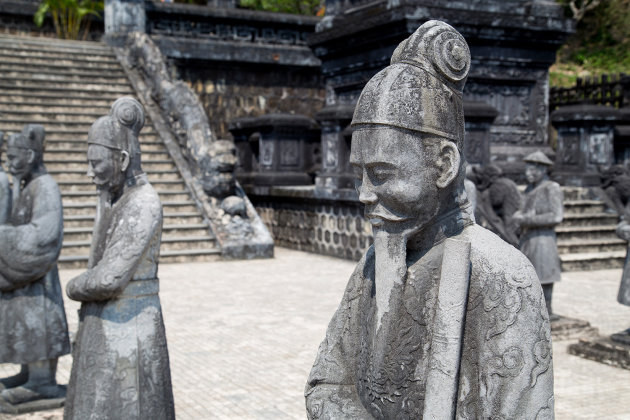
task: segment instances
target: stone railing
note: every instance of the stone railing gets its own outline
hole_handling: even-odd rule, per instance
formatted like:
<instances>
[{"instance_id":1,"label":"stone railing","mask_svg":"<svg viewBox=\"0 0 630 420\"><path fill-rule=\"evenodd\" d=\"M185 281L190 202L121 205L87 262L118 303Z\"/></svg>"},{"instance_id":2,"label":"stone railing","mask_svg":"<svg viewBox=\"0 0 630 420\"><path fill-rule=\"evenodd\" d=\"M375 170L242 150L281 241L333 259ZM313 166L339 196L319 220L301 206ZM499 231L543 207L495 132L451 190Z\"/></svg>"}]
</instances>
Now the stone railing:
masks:
<instances>
[{"instance_id":1,"label":"stone railing","mask_svg":"<svg viewBox=\"0 0 630 420\"><path fill-rule=\"evenodd\" d=\"M630 105L630 75L622 74L603 75L596 77L578 78L575 86L567 88L560 88L554 87L550 89L549 102L550 100L550 111L562 106L585 104L611 106L617 108L622 108Z\"/></svg>"}]
</instances>

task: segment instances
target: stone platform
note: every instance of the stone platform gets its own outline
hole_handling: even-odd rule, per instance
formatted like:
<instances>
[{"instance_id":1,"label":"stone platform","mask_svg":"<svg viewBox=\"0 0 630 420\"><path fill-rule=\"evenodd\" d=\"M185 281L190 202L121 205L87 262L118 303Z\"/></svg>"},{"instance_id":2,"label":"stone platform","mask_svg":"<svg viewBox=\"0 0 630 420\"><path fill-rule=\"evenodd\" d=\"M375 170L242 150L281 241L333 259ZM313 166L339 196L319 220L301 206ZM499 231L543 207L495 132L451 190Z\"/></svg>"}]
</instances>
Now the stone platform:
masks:
<instances>
[{"instance_id":1,"label":"stone platform","mask_svg":"<svg viewBox=\"0 0 630 420\"><path fill-rule=\"evenodd\" d=\"M276 258L270 260L230 261L159 265L160 291L170 356L177 420L239 420L262 419L285 420L305 419L304 385L329 321L337 307L348 279L355 266L355 262L276 247ZM619 419L630 419L630 406L626 403L630 390L630 371L567 354L569 340L553 342L556 420ZM603 334L609 335L630 326L630 308L615 303L621 269L564 273L562 281L554 286L554 309L564 316L588 321ZM1 420L61 420L63 408L43 412L17 415L0 414ZM65 355L59 361L57 380L64 385L68 382L72 359ZM77 329L77 302L65 301L71 332ZM0 363L0 377L15 374L20 367ZM80 270L61 270L60 275L63 286Z\"/></svg>"},{"instance_id":2,"label":"stone platform","mask_svg":"<svg viewBox=\"0 0 630 420\"><path fill-rule=\"evenodd\" d=\"M568 347L568 353L609 365L630 370L630 346L612 341L609 337L599 336L590 339L584 338L580 339L578 343L573 344Z\"/></svg>"},{"instance_id":3,"label":"stone platform","mask_svg":"<svg viewBox=\"0 0 630 420\"><path fill-rule=\"evenodd\" d=\"M11 414L15 415L27 413L47 411L57 409L64 406L65 401L65 397L61 398L56 398L34 401L16 405L9 404L0 399L0 419L3 414Z\"/></svg>"},{"instance_id":4,"label":"stone platform","mask_svg":"<svg viewBox=\"0 0 630 420\"><path fill-rule=\"evenodd\" d=\"M551 322L551 327L552 339L556 341L570 340L585 337L595 337L599 334L597 328L592 327L588 321L562 316L560 318Z\"/></svg>"}]
</instances>

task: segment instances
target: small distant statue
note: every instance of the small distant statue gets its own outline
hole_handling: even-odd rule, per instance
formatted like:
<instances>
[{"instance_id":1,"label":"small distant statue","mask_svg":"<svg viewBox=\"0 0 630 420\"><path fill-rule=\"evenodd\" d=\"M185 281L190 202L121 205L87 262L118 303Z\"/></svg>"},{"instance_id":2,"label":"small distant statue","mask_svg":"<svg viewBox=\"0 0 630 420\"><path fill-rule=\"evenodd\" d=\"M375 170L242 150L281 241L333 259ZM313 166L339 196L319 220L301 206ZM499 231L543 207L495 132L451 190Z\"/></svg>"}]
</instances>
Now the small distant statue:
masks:
<instances>
[{"instance_id":1,"label":"small distant statue","mask_svg":"<svg viewBox=\"0 0 630 420\"><path fill-rule=\"evenodd\" d=\"M4 133L0 130L0 225L6 223L10 217L12 204L12 200L11 189L9 179L2 165L2 147L4 143Z\"/></svg>"},{"instance_id":2,"label":"small distant statue","mask_svg":"<svg viewBox=\"0 0 630 420\"><path fill-rule=\"evenodd\" d=\"M350 279L338 309L332 319L308 379L305 392L308 419L452 419L460 417L486 419L532 419L553 418L553 376L549 322L543 294L533 266L522 253L474 222L465 189L464 122L462 93L470 65L470 54L466 41L454 28L440 21L428 21L395 49L390 65L373 77L363 89L354 112L350 162L356 176L355 186L373 230L374 242L357 266Z\"/></svg>"},{"instance_id":3,"label":"small distant statue","mask_svg":"<svg viewBox=\"0 0 630 420\"><path fill-rule=\"evenodd\" d=\"M175 419L167 345L158 290L159 286L157 274L162 227L162 207L158 196L142 170L138 136L145 119L143 108L134 98L124 97L114 102L108 116L101 117L92 124L88 136L88 174L96 185L99 196L87 271L71 280L65 289L70 298L81 302L79 317L80 323L73 352L73 364L64 413L65 420L79 420L97 417L107 419Z\"/></svg>"},{"instance_id":4,"label":"small distant statue","mask_svg":"<svg viewBox=\"0 0 630 420\"><path fill-rule=\"evenodd\" d=\"M561 280L561 262L558 254L555 227L563 221L563 193L558 183L549 180L549 172L554 163L540 151L535 151L523 159L526 163L526 179L529 184L525 191L525 196L522 209L514 214L513 218L520 227L521 233L519 245L521 250L530 260L535 268L543 288L547 309L552 321L560 318L552 312L552 295L554 283Z\"/></svg>"},{"instance_id":5,"label":"small distant statue","mask_svg":"<svg viewBox=\"0 0 630 420\"><path fill-rule=\"evenodd\" d=\"M513 214L521 208L522 204L522 197L515 182L508 178L503 176L502 170L496 165L490 164L478 169L474 168L477 182L476 186L479 192L477 200L477 205L475 213L477 223L497 234L504 240L514 246L518 248L518 225L512 218Z\"/></svg>"},{"instance_id":6,"label":"small distant statue","mask_svg":"<svg viewBox=\"0 0 630 420\"><path fill-rule=\"evenodd\" d=\"M620 164L610 166L610 168L602 171L602 188L606 195L607 200L605 200L610 208L618 213L622 218L626 219L630 218L630 212L628 206L630 203L630 174L625 166Z\"/></svg>"},{"instance_id":7,"label":"small distant statue","mask_svg":"<svg viewBox=\"0 0 630 420\"><path fill-rule=\"evenodd\" d=\"M26 126L21 133L11 135L8 140L7 157L8 168L13 178L13 209L5 224L0 224L0 363L14 363L22 365L20 373L12 377L0 379L0 399L14 405L41 399L63 398L66 389L56 384L56 371L58 358L70 352L70 346L66 318L57 267L57 260L61 251L63 234L63 214L60 190L52 177L48 174L43 161L45 131L43 126L32 124ZM2 194L6 194L6 186L2 186Z\"/></svg>"}]
</instances>

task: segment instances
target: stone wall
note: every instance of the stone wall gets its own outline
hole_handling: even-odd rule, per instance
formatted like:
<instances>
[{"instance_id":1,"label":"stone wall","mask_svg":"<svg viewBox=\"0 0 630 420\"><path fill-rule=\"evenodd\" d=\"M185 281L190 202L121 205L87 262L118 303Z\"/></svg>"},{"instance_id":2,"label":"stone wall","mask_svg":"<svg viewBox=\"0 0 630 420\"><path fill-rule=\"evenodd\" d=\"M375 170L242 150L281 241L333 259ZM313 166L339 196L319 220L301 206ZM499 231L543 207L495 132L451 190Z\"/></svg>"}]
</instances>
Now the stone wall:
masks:
<instances>
[{"instance_id":1,"label":"stone wall","mask_svg":"<svg viewBox=\"0 0 630 420\"><path fill-rule=\"evenodd\" d=\"M288 67L234 63L214 63L210 66L207 62L175 61L179 79L187 81L198 95L210 119L218 138L231 138L228 128L229 122L239 117L278 113L294 113L314 117L315 113L324 106L324 91L319 69Z\"/></svg>"},{"instance_id":2,"label":"stone wall","mask_svg":"<svg viewBox=\"0 0 630 420\"><path fill-rule=\"evenodd\" d=\"M363 206L355 199L350 198L333 200L317 198L314 194L314 188L285 188L272 188L267 194L256 195L251 192L247 192L261 218L272 234L275 245L358 261L373 241L370 223L363 217Z\"/></svg>"}]
</instances>

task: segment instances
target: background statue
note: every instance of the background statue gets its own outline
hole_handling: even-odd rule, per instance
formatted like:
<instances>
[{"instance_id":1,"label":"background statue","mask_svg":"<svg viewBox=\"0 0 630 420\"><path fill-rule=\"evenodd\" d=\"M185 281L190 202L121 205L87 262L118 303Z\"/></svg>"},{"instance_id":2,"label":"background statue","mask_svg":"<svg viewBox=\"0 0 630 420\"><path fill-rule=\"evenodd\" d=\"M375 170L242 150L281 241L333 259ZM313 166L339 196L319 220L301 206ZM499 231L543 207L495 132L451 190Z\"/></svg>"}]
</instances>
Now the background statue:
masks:
<instances>
[{"instance_id":1,"label":"background statue","mask_svg":"<svg viewBox=\"0 0 630 420\"><path fill-rule=\"evenodd\" d=\"M535 268L543 288L547 309L552 320L560 318L552 313L552 301L553 283L561 280L561 264L557 249L555 226L563 221L563 193L558 183L549 180L549 171L553 164L541 151L537 151L523 158L526 163L526 178L529 184L526 189L523 208L512 216L521 228L520 249L530 260Z\"/></svg>"},{"instance_id":2,"label":"background statue","mask_svg":"<svg viewBox=\"0 0 630 420\"><path fill-rule=\"evenodd\" d=\"M7 174L6 174L2 165L2 149L4 142L4 133L0 130L0 225L6 223L9 218L11 212L12 202L11 197L12 199L9 180Z\"/></svg>"},{"instance_id":3,"label":"background statue","mask_svg":"<svg viewBox=\"0 0 630 420\"><path fill-rule=\"evenodd\" d=\"M12 405L39 399L64 397L65 388L57 386L55 377L58 357L70 353L70 347L66 319L56 263L61 250L63 234L63 214L60 190L45 168L43 161L45 131L41 125L27 125L22 132L9 137L7 152L8 169L13 176L13 209L7 223L0 226L0 363L15 363L23 365L18 375L0 380L1 398Z\"/></svg>"},{"instance_id":4,"label":"background statue","mask_svg":"<svg viewBox=\"0 0 630 420\"><path fill-rule=\"evenodd\" d=\"M624 165L618 164L610 167L602 171L602 188L606 194L606 204L618 213L622 217L626 219L630 218L630 213L627 207L630 201L630 175L627 169Z\"/></svg>"},{"instance_id":5,"label":"background statue","mask_svg":"<svg viewBox=\"0 0 630 420\"><path fill-rule=\"evenodd\" d=\"M350 279L340 305L321 344L305 390L307 413L310 419L386 419L455 418L456 412L471 418L553 418L553 380L549 323L543 296L534 268L524 255L492 233L474 223L465 189L464 126L462 92L470 64L470 53L464 38L448 24L430 20L399 45L392 57L392 64L373 77L363 89L354 112L350 162L356 174L355 186L373 228L374 242L357 266Z\"/></svg>"},{"instance_id":6,"label":"background statue","mask_svg":"<svg viewBox=\"0 0 630 420\"><path fill-rule=\"evenodd\" d=\"M476 187L479 192L477 200L477 205L475 209L475 215L477 223L497 234L504 240L514 246L518 247L518 236L517 232L519 227L512 218L513 214L521 208L522 204L522 197L516 184L511 179L504 177L501 170L498 166L490 164L479 168L472 168L475 175Z\"/></svg>"},{"instance_id":7,"label":"background statue","mask_svg":"<svg viewBox=\"0 0 630 420\"><path fill-rule=\"evenodd\" d=\"M630 247L629 247L624 265L622 277L617 299L622 305L630 306ZM630 243L630 222L624 218L618 225L616 229L617 235L622 239ZM630 345L630 328L629 328L621 332L611 335L612 340L626 345Z\"/></svg>"},{"instance_id":8,"label":"background statue","mask_svg":"<svg viewBox=\"0 0 630 420\"><path fill-rule=\"evenodd\" d=\"M162 224L162 207L158 196L142 171L138 135L144 123L144 109L135 99L124 97L114 102L109 115L98 119L91 127L88 136L88 174L96 185L99 195L99 199L87 271L70 281L66 290L69 298L82 302L79 316L80 324L74 349L72 370L64 414L65 419L85 420L98 412L98 418L117 419L175 419L167 346L158 291L159 287L157 273Z\"/></svg>"}]
</instances>

